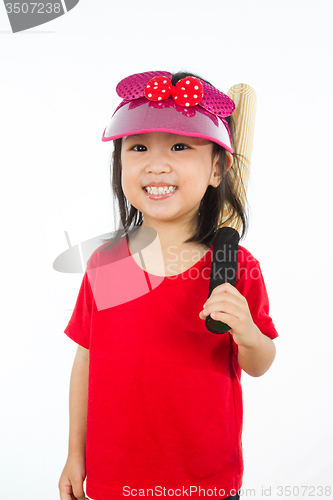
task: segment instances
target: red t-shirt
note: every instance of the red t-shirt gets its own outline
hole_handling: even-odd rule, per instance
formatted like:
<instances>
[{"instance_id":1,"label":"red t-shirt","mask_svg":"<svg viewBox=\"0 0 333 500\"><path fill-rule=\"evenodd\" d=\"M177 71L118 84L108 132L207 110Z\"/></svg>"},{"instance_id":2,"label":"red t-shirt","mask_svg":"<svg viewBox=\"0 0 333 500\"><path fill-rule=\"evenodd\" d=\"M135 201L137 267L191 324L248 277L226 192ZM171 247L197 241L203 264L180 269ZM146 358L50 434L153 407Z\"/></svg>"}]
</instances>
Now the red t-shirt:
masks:
<instances>
[{"instance_id":1,"label":"red t-shirt","mask_svg":"<svg viewBox=\"0 0 333 500\"><path fill-rule=\"evenodd\" d=\"M213 246L194 266L181 274L164 278L146 273L135 262L129 251L127 236L106 252L95 251L88 261L74 310L65 332L70 338L90 351L88 409L86 447L86 494L94 500L119 500L128 496L177 496L225 498L242 486L243 463L241 438L243 413L240 378L241 370L237 360L237 346L229 333L217 335L209 332L199 316L208 295ZM278 335L269 313L269 302L259 263L244 247L239 245L236 288L247 300L253 320L262 333L273 339Z\"/></svg>"}]
</instances>

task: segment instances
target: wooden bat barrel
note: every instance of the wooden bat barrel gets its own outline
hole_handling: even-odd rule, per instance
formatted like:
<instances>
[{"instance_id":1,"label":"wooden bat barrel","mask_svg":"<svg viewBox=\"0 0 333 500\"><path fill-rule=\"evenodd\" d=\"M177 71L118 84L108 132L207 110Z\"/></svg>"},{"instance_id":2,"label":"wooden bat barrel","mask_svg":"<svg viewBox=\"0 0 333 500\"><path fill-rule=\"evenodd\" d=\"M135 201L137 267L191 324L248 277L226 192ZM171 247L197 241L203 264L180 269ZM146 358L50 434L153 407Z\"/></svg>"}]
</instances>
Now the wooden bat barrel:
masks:
<instances>
[{"instance_id":1,"label":"wooden bat barrel","mask_svg":"<svg viewBox=\"0 0 333 500\"><path fill-rule=\"evenodd\" d=\"M246 193L248 185L251 157L252 155L254 132L257 98L254 89L249 85L243 83L239 83L232 86L226 94L235 102L235 110L232 116L235 123L235 142L236 150L239 155L239 174L235 179L234 170L231 168L229 172L236 187L236 191L244 207L246 199ZM219 221L219 227L226 226L233 227L239 232L241 228L241 221L238 217L226 224L224 222L228 217L230 213L228 206L224 208L222 216Z\"/></svg>"}]
</instances>

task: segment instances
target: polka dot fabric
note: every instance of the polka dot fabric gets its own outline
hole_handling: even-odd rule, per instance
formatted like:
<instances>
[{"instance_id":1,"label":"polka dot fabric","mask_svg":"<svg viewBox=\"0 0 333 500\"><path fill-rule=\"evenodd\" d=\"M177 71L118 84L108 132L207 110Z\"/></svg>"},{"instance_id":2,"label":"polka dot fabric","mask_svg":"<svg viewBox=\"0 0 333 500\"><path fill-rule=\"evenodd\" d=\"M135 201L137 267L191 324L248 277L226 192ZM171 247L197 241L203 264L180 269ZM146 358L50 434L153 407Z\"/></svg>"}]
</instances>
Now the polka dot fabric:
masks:
<instances>
[{"instance_id":1,"label":"polka dot fabric","mask_svg":"<svg viewBox=\"0 0 333 500\"><path fill-rule=\"evenodd\" d=\"M145 88L145 95L149 100L154 101L159 101L169 98L172 93L172 84L170 79L164 76L158 76L151 79L148 83Z\"/></svg>"},{"instance_id":2,"label":"polka dot fabric","mask_svg":"<svg viewBox=\"0 0 333 500\"><path fill-rule=\"evenodd\" d=\"M115 110L114 114L124 105L130 101L144 97L150 100L155 101L163 100L171 95L180 106L189 107L198 105L213 114L223 118L232 114L235 109L235 105L231 98L214 87L205 82L194 77L187 77L177 82L176 86L172 86L171 82L172 74L164 71L150 71L129 76L120 81L116 88L117 94L124 99Z\"/></svg>"},{"instance_id":3,"label":"polka dot fabric","mask_svg":"<svg viewBox=\"0 0 333 500\"><path fill-rule=\"evenodd\" d=\"M144 97L144 90L147 84L152 78L162 76L166 77L171 80L172 74L167 72L161 71L151 71L148 72L132 75L120 81L117 86L116 89L117 94L121 97L127 102L138 98Z\"/></svg>"},{"instance_id":4,"label":"polka dot fabric","mask_svg":"<svg viewBox=\"0 0 333 500\"><path fill-rule=\"evenodd\" d=\"M235 108L235 103L231 98L214 87L202 81L203 89L204 89L202 102L201 100L200 105L207 110L221 117L225 117L230 115L234 112Z\"/></svg>"},{"instance_id":5,"label":"polka dot fabric","mask_svg":"<svg viewBox=\"0 0 333 500\"><path fill-rule=\"evenodd\" d=\"M178 104L185 107L194 106L201 102L203 94L203 86L200 80L195 77L187 77L178 81L175 86L172 85L171 80L166 77L158 76L160 77L155 77L149 81L145 89L145 96L152 101L160 101L166 99L171 95Z\"/></svg>"}]
</instances>

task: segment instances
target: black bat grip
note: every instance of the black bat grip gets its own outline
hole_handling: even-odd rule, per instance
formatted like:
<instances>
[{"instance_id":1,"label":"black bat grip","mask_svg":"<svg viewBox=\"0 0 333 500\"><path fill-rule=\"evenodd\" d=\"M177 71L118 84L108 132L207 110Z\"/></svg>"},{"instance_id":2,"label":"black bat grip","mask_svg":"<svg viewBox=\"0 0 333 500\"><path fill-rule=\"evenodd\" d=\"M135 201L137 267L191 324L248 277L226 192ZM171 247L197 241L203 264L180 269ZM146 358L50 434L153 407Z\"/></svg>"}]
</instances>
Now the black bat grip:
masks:
<instances>
[{"instance_id":1,"label":"black bat grip","mask_svg":"<svg viewBox=\"0 0 333 500\"><path fill-rule=\"evenodd\" d=\"M240 236L237 230L231 227L222 227L217 230L213 242L213 251L208 298L216 287L227 282L235 286L236 282L238 250ZM231 329L230 326L223 322L213 319L209 314L205 321L206 328L211 332L217 334L222 334L227 332Z\"/></svg>"}]
</instances>

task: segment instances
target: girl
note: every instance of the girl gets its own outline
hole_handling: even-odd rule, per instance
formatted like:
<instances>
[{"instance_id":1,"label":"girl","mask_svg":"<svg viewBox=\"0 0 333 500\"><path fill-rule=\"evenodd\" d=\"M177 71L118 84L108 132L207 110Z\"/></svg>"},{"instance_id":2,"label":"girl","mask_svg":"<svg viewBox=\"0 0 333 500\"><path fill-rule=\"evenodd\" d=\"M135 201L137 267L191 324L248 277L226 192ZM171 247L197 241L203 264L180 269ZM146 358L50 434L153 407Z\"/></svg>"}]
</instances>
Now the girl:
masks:
<instances>
[{"instance_id":1,"label":"girl","mask_svg":"<svg viewBox=\"0 0 333 500\"><path fill-rule=\"evenodd\" d=\"M224 223L229 225L237 216L242 222L244 236L247 225L243 204L234 189L232 180L239 172L232 132L233 101L202 78L194 75L156 71L128 76L117 85L117 92L123 98L103 135L103 140L114 140L112 186L119 205L122 230L93 253L88 261L75 307L65 333L79 344L72 372L70 390L70 424L68 457L59 481L60 499L65 500L84 498L83 482L87 476L86 495L95 500L117 500L129 496L172 496L195 497L210 496L217 499L239 499L238 492L242 484L243 466L241 439L242 415L241 369L256 378L268 370L275 357L275 346L272 340L278 336L269 313L268 298L259 263L245 247L239 246L236 287L226 283L216 287L207 301L214 238L221 213L227 206L229 217ZM208 315L229 325L231 330L223 335L212 334L204 325Z\"/></svg>"}]
</instances>

